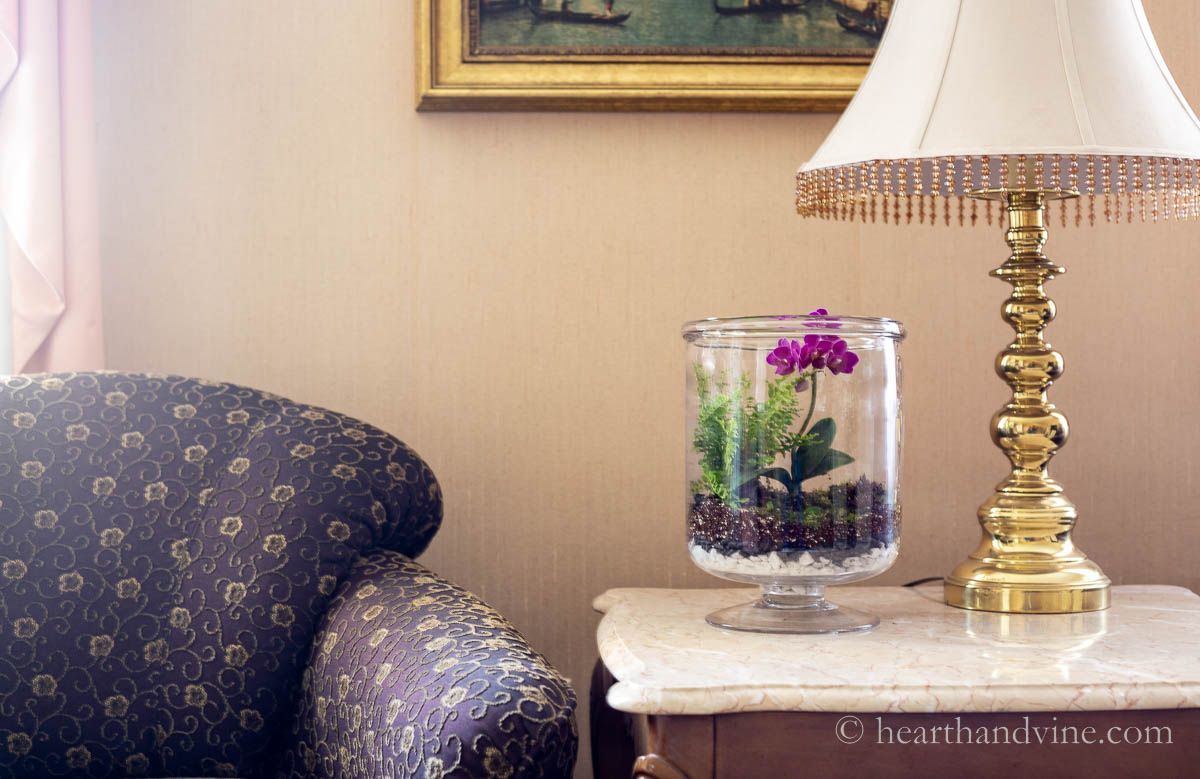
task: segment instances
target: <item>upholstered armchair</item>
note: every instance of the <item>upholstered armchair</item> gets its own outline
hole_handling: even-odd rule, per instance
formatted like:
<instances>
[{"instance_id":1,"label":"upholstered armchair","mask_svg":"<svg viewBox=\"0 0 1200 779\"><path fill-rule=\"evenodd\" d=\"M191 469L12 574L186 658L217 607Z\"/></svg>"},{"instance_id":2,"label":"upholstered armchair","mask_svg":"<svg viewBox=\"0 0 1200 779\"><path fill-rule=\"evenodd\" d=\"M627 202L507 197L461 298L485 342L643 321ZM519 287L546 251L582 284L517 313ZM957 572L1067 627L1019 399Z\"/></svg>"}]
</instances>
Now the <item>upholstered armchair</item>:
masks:
<instances>
[{"instance_id":1,"label":"upholstered armchair","mask_svg":"<svg viewBox=\"0 0 1200 779\"><path fill-rule=\"evenodd\" d=\"M567 777L576 756L575 696L565 680L498 613L412 560L427 547L442 519L441 493L429 467L398 439L360 421L247 388L170 376L113 372L0 378L0 777L238 776L243 777Z\"/></svg>"}]
</instances>

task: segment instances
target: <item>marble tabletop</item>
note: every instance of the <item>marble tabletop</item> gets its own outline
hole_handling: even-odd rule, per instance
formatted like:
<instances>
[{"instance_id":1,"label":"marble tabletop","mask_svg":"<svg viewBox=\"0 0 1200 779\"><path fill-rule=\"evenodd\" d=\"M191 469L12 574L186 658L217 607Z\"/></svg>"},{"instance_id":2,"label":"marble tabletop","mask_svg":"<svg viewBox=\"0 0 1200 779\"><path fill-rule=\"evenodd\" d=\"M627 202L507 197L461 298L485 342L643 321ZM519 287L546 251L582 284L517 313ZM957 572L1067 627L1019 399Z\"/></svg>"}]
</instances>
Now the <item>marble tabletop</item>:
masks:
<instances>
[{"instance_id":1,"label":"marble tabletop","mask_svg":"<svg viewBox=\"0 0 1200 779\"><path fill-rule=\"evenodd\" d=\"M845 587L829 590L830 601L879 614L881 625L869 633L826 635L769 635L724 630L708 626L703 617L715 609L751 600L758 591L746 589L612 589L595 599L594 608L603 613L597 636L601 658L617 681L607 693L608 704L623 712L657 714L707 714L755 711L928 712L1042 711L1200 708L1200 597L1185 588L1166 586L1114 586L1110 610L1075 615L1005 615L956 609L942 604L940 582L920 587Z\"/></svg>"}]
</instances>

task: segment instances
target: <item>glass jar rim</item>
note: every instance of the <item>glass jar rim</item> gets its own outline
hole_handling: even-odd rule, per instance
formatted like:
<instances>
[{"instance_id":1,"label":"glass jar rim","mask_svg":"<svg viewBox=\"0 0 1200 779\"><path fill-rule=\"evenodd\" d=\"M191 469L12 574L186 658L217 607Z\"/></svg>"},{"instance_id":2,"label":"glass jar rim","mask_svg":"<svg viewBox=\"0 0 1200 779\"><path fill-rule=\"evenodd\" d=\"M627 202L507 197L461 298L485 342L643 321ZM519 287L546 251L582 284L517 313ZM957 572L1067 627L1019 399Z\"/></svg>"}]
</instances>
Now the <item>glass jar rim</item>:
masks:
<instances>
[{"instance_id":1,"label":"glass jar rim","mask_svg":"<svg viewBox=\"0 0 1200 779\"><path fill-rule=\"evenodd\" d=\"M686 322L682 326L682 334L685 340L704 336L729 337L756 335L760 336L777 335L782 337L815 333L837 335L860 335L890 338L901 341L906 335L906 330L901 322L889 318L835 315L794 315L715 317Z\"/></svg>"}]
</instances>

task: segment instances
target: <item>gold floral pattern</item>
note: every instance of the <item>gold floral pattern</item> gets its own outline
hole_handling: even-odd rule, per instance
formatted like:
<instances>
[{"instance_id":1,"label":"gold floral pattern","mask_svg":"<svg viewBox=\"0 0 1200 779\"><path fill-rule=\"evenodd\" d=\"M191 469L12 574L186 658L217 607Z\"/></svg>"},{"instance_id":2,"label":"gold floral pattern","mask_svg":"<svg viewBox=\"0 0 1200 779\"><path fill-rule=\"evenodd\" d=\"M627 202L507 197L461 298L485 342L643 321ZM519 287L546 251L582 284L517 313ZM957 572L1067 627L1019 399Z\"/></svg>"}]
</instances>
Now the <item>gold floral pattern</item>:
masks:
<instances>
[{"instance_id":1,"label":"gold floral pattern","mask_svg":"<svg viewBox=\"0 0 1200 779\"><path fill-rule=\"evenodd\" d=\"M232 644L225 647L225 662L229 665L237 667L241 667L245 665L249 658L248 652L241 644Z\"/></svg>"},{"instance_id":2,"label":"gold floral pattern","mask_svg":"<svg viewBox=\"0 0 1200 779\"><path fill-rule=\"evenodd\" d=\"M103 372L0 378L0 675L0 776L275 776L279 779L318 776L569 776L575 753L574 695L563 679L499 616L468 594L407 559L423 551L441 521L441 496L434 476L416 454L389 434L349 418L245 387L165 375Z\"/></svg>"},{"instance_id":3,"label":"gold floral pattern","mask_svg":"<svg viewBox=\"0 0 1200 779\"><path fill-rule=\"evenodd\" d=\"M100 635L91 637L89 644L89 653L94 657L105 657L110 654L114 645L113 637L106 635Z\"/></svg>"},{"instance_id":4,"label":"gold floral pattern","mask_svg":"<svg viewBox=\"0 0 1200 779\"><path fill-rule=\"evenodd\" d=\"M30 639L34 637L40 627L37 621L28 617L21 617L13 621L13 636L19 639Z\"/></svg>"},{"instance_id":5,"label":"gold floral pattern","mask_svg":"<svg viewBox=\"0 0 1200 779\"><path fill-rule=\"evenodd\" d=\"M121 695L115 695L107 698L103 701L105 715L111 718L117 718L124 717L128 710L129 704L129 700L125 697Z\"/></svg>"},{"instance_id":6,"label":"gold floral pattern","mask_svg":"<svg viewBox=\"0 0 1200 779\"><path fill-rule=\"evenodd\" d=\"M31 685L34 695L43 697L53 695L57 688L57 682L53 677L47 674L39 674L32 679Z\"/></svg>"},{"instance_id":7,"label":"gold floral pattern","mask_svg":"<svg viewBox=\"0 0 1200 779\"><path fill-rule=\"evenodd\" d=\"M81 589L83 582L83 578L81 574L75 571L71 571L60 575L58 580L60 592L66 593L77 592Z\"/></svg>"},{"instance_id":8,"label":"gold floral pattern","mask_svg":"<svg viewBox=\"0 0 1200 779\"><path fill-rule=\"evenodd\" d=\"M32 740L27 733L13 732L8 735L6 742L9 752L14 756L22 756L28 754L32 746Z\"/></svg>"},{"instance_id":9,"label":"gold floral pattern","mask_svg":"<svg viewBox=\"0 0 1200 779\"><path fill-rule=\"evenodd\" d=\"M116 593L118 598L129 598L134 597L140 592L140 585L137 579L133 578L125 578L116 583Z\"/></svg>"},{"instance_id":10,"label":"gold floral pattern","mask_svg":"<svg viewBox=\"0 0 1200 779\"><path fill-rule=\"evenodd\" d=\"M301 718L297 724L297 750L288 756L292 777L323 776L363 779L378 777L570 777L578 739L573 716L576 699L569 685L502 616L465 591L399 554L379 549L362 557L330 606L316 640L317 649L304 680Z\"/></svg>"}]
</instances>

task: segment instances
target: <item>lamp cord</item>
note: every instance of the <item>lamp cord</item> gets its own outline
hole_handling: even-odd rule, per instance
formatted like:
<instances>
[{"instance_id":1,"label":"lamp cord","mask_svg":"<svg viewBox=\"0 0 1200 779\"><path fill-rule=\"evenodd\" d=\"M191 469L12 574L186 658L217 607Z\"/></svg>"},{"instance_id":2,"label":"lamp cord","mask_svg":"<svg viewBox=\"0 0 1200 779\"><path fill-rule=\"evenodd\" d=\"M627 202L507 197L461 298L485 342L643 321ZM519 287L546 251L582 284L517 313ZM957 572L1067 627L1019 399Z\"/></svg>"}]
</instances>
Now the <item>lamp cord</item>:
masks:
<instances>
[{"instance_id":1,"label":"lamp cord","mask_svg":"<svg viewBox=\"0 0 1200 779\"><path fill-rule=\"evenodd\" d=\"M903 587L915 587L927 583L937 581L942 581L944 577L938 576L933 576L931 577L927 577L915 580L904 584Z\"/></svg>"}]
</instances>

